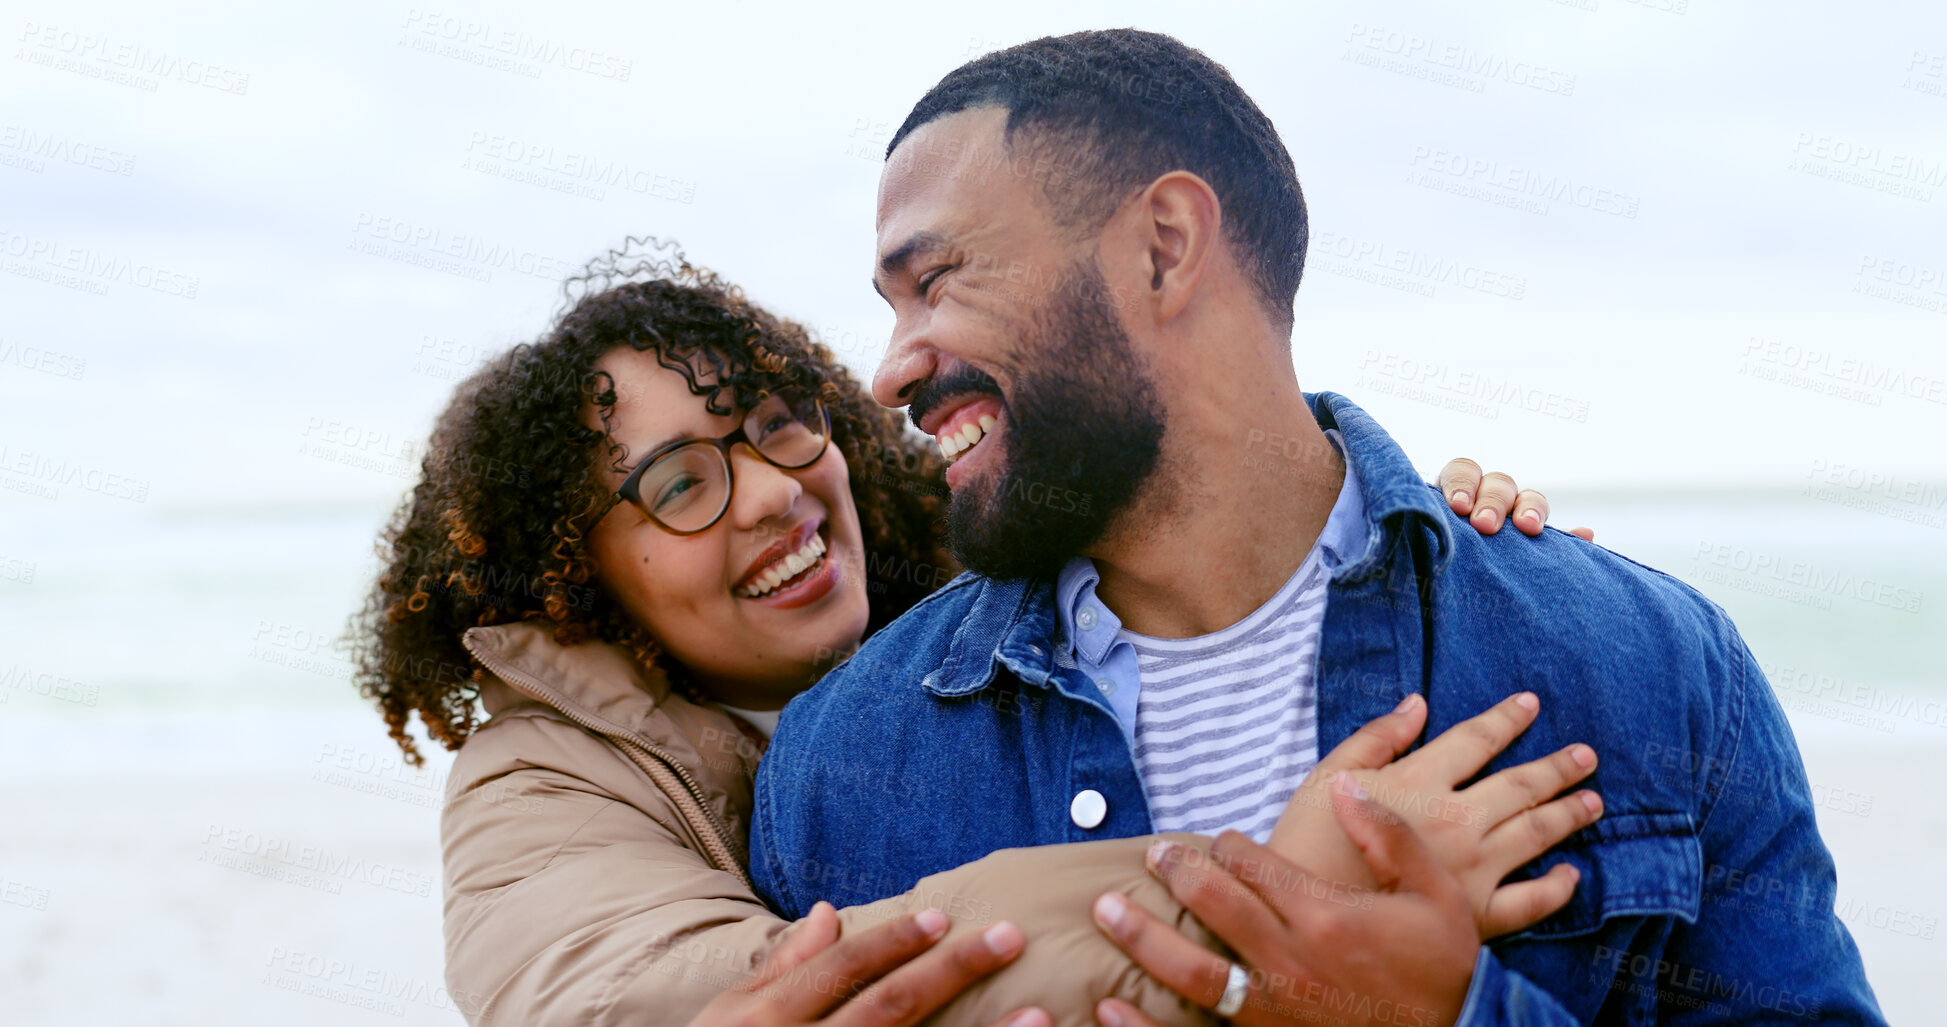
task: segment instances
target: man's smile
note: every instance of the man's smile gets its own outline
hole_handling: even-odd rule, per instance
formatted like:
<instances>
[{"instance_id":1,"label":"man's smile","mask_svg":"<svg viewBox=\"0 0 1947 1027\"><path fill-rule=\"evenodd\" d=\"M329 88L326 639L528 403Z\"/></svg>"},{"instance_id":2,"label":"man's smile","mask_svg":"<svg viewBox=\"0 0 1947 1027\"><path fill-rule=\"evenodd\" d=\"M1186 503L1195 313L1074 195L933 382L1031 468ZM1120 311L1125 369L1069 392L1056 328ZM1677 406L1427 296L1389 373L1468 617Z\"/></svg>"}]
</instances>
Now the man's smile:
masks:
<instances>
[{"instance_id":1,"label":"man's smile","mask_svg":"<svg viewBox=\"0 0 1947 1027\"><path fill-rule=\"evenodd\" d=\"M964 454L979 445L986 435L994 431L1004 412L1004 407L1000 400L992 396L978 395L957 403L950 403L944 413L936 419L929 416L928 421L937 421L928 433L932 435L949 462L956 462Z\"/></svg>"}]
</instances>

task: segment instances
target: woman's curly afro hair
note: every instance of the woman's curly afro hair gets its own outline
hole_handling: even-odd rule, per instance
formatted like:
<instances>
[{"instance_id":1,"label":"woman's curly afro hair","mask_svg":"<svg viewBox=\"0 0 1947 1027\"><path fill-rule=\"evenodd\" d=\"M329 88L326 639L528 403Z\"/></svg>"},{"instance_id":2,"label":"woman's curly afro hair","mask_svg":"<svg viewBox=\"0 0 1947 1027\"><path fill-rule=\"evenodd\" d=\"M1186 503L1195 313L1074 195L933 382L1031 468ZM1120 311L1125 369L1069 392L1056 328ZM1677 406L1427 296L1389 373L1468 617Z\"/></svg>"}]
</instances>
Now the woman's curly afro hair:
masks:
<instances>
[{"instance_id":1,"label":"woman's curly afro hair","mask_svg":"<svg viewBox=\"0 0 1947 1027\"><path fill-rule=\"evenodd\" d=\"M647 664L665 663L655 642L603 589L585 536L615 501L602 472L625 452L605 431L588 428L589 410L606 426L616 401L613 380L594 365L619 346L655 352L660 363L687 375L693 391L716 413L744 408L766 394L798 390L818 393L831 415L833 443L846 458L870 565L907 570L867 574L874 629L896 616L946 577L952 563L939 547L937 520L943 497L939 451L904 431L900 417L874 403L848 371L800 326L769 314L711 272L691 265L675 246L633 237L565 283L563 311L542 340L514 347L461 384L434 428L418 480L379 542L383 571L351 630L357 686L378 705L391 736L414 766L424 762L406 728L415 710L432 738L448 749L457 749L478 723L478 687L488 674L461 644L467 628L527 621L546 625L564 646L594 640L623 644ZM680 682L681 668L665 666Z\"/></svg>"}]
</instances>

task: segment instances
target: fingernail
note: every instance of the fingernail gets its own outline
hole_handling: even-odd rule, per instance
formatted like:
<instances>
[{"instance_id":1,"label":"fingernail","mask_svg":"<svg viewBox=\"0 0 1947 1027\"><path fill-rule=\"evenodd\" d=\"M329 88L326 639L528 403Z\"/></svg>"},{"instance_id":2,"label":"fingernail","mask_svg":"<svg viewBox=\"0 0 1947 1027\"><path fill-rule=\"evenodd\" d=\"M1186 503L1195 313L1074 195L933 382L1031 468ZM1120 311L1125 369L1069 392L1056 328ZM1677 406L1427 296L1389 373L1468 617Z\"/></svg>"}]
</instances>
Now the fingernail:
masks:
<instances>
[{"instance_id":1,"label":"fingernail","mask_svg":"<svg viewBox=\"0 0 1947 1027\"><path fill-rule=\"evenodd\" d=\"M1119 927L1126 912L1126 905L1121 896L1114 893L1103 893L1096 901L1093 907L1093 915L1102 926L1113 930Z\"/></svg>"},{"instance_id":2,"label":"fingernail","mask_svg":"<svg viewBox=\"0 0 1947 1027\"><path fill-rule=\"evenodd\" d=\"M1159 871L1175 846L1173 842L1166 840L1159 840L1149 847L1145 855L1145 863L1151 871Z\"/></svg>"},{"instance_id":3,"label":"fingernail","mask_svg":"<svg viewBox=\"0 0 1947 1027\"><path fill-rule=\"evenodd\" d=\"M1538 711L1540 703L1538 698L1534 693L1528 692L1519 693L1515 698L1516 703L1531 712Z\"/></svg>"},{"instance_id":4,"label":"fingernail","mask_svg":"<svg viewBox=\"0 0 1947 1027\"><path fill-rule=\"evenodd\" d=\"M1572 882L1579 882L1581 875L1579 869L1572 864L1563 864L1568 866L1568 876L1570 876Z\"/></svg>"},{"instance_id":5,"label":"fingernail","mask_svg":"<svg viewBox=\"0 0 1947 1027\"><path fill-rule=\"evenodd\" d=\"M1395 713L1404 712L1415 708L1421 700L1421 695L1414 693L1406 696L1395 708Z\"/></svg>"},{"instance_id":6,"label":"fingernail","mask_svg":"<svg viewBox=\"0 0 1947 1027\"><path fill-rule=\"evenodd\" d=\"M1022 933L1011 922L1003 921L990 927L982 933L983 942L994 955L1001 956L1010 956L1021 948L1023 941Z\"/></svg>"},{"instance_id":7,"label":"fingernail","mask_svg":"<svg viewBox=\"0 0 1947 1027\"><path fill-rule=\"evenodd\" d=\"M1031 1007L1015 1014L1003 1027L1044 1027L1051 1022L1047 1014L1037 1007Z\"/></svg>"},{"instance_id":8,"label":"fingernail","mask_svg":"<svg viewBox=\"0 0 1947 1027\"><path fill-rule=\"evenodd\" d=\"M1602 801L1597 793L1590 791L1581 793L1581 800L1589 813L1599 815L1602 810Z\"/></svg>"},{"instance_id":9,"label":"fingernail","mask_svg":"<svg viewBox=\"0 0 1947 1027\"><path fill-rule=\"evenodd\" d=\"M1107 1001L1099 1002L1096 1010L1098 1022L1104 1027L1122 1027L1123 1019L1119 1011Z\"/></svg>"},{"instance_id":10,"label":"fingernail","mask_svg":"<svg viewBox=\"0 0 1947 1027\"><path fill-rule=\"evenodd\" d=\"M1495 513L1490 509L1484 508L1475 512L1472 518L1477 524L1491 532L1499 526Z\"/></svg>"},{"instance_id":11,"label":"fingernail","mask_svg":"<svg viewBox=\"0 0 1947 1027\"><path fill-rule=\"evenodd\" d=\"M1351 772L1340 771L1334 783L1336 789L1340 794L1363 801L1369 797L1363 786Z\"/></svg>"},{"instance_id":12,"label":"fingernail","mask_svg":"<svg viewBox=\"0 0 1947 1027\"><path fill-rule=\"evenodd\" d=\"M1456 504L1464 504L1469 500L1470 494L1465 490L1455 490L1450 497L1450 502Z\"/></svg>"},{"instance_id":13,"label":"fingernail","mask_svg":"<svg viewBox=\"0 0 1947 1027\"><path fill-rule=\"evenodd\" d=\"M1571 747L1570 753L1575 762L1582 767L1587 768L1594 766L1596 762L1596 752L1590 747L1582 743Z\"/></svg>"},{"instance_id":14,"label":"fingernail","mask_svg":"<svg viewBox=\"0 0 1947 1027\"><path fill-rule=\"evenodd\" d=\"M931 908L920 911L915 917L915 922L928 937L936 939L946 932L950 920L941 912Z\"/></svg>"}]
</instances>

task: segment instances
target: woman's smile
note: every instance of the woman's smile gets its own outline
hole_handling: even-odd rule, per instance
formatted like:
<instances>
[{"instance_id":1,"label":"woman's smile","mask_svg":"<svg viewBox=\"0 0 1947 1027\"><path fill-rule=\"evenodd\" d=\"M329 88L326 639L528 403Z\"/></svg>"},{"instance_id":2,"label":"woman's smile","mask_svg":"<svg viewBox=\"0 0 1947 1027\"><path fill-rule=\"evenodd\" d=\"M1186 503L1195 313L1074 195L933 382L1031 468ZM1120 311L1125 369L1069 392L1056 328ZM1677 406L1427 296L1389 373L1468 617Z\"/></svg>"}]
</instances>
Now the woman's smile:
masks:
<instances>
[{"instance_id":1,"label":"woman's smile","mask_svg":"<svg viewBox=\"0 0 1947 1027\"><path fill-rule=\"evenodd\" d=\"M794 609L812 604L831 594L841 579L843 561L831 558L830 545L822 531L823 520L808 521L790 531L759 555L733 588L733 593L746 601L782 609Z\"/></svg>"}]
</instances>

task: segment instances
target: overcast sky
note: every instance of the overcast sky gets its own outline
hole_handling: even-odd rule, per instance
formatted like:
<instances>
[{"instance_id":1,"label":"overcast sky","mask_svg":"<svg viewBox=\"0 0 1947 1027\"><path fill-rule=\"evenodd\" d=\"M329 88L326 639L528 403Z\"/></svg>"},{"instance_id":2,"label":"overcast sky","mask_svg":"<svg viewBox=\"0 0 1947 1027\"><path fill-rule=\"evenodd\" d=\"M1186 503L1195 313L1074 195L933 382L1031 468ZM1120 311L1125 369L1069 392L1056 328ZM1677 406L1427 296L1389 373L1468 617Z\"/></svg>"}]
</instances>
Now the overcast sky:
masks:
<instances>
[{"instance_id":1,"label":"overcast sky","mask_svg":"<svg viewBox=\"0 0 1947 1027\"><path fill-rule=\"evenodd\" d=\"M972 55L1047 33L1126 25L1171 32L1225 64L1284 134L1310 204L1314 242L1299 300L1294 355L1305 388L1343 391L1375 413L1426 469L1461 451L1550 485L1792 484L1835 464L1916 480L1947 480L1947 11L1939 3L1818 4L1667 0L1328 3L1198 4L765 5L641 2L619 5L337 3L326 9L65 2L8 5L0 78L0 465L59 460L141 484L153 509L391 504L450 385L485 355L543 331L563 272L633 232L671 237L765 304L814 328L863 373L876 364L891 318L868 285L875 186L885 140L925 88ZM39 502L16 489L0 493L0 511Z\"/></svg>"}]
</instances>

